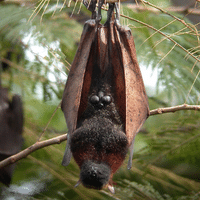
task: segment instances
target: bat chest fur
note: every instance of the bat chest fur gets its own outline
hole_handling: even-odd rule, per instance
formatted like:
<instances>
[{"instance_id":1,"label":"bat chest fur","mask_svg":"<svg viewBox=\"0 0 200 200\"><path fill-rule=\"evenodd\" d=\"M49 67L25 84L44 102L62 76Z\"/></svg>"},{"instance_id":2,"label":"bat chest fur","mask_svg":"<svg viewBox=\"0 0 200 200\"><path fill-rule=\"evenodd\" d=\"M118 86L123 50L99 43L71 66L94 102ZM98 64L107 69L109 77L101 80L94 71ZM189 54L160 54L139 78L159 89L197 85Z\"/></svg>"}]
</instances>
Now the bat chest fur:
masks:
<instances>
[{"instance_id":1,"label":"bat chest fur","mask_svg":"<svg viewBox=\"0 0 200 200\"><path fill-rule=\"evenodd\" d=\"M120 166L124 159L125 159L128 147L128 142L124 130L123 126L117 111L114 104L111 103L103 108L97 108L89 103L89 104L81 119L79 121L76 131L72 135L70 144L73 155L77 163L78 163L80 167L85 160L93 160L99 163L103 162L108 164L112 167L117 170Z\"/></svg>"}]
</instances>

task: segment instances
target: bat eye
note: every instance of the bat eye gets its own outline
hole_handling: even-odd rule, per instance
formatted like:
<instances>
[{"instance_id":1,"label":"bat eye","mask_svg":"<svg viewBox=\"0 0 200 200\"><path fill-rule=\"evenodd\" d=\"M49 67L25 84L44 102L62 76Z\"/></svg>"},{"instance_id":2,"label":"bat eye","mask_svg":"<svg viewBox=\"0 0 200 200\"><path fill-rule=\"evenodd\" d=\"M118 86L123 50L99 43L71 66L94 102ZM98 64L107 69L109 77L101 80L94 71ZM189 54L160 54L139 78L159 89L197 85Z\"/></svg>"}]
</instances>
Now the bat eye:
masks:
<instances>
[{"instance_id":1,"label":"bat eye","mask_svg":"<svg viewBox=\"0 0 200 200\"><path fill-rule=\"evenodd\" d=\"M110 104L111 102L111 97L107 95L107 96L102 97L102 102L105 104Z\"/></svg>"},{"instance_id":2,"label":"bat eye","mask_svg":"<svg viewBox=\"0 0 200 200\"><path fill-rule=\"evenodd\" d=\"M97 104L99 101L99 97L97 95L93 95L92 97L91 95L90 102L93 104Z\"/></svg>"}]
</instances>

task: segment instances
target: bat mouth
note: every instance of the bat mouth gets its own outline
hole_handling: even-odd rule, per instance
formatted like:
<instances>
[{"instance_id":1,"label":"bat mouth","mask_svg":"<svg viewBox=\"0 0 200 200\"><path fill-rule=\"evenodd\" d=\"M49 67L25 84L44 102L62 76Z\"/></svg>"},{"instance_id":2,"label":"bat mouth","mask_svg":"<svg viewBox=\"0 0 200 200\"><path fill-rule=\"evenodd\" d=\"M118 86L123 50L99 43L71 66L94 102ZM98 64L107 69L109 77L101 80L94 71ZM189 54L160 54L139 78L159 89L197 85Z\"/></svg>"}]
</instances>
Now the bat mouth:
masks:
<instances>
[{"instance_id":1,"label":"bat mouth","mask_svg":"<svg viewBox=\"0 0 200 200\"><path fill-rule=\"evenodd\" d=\"M107 184L110 178L111 170L111 169L108 164L104 163L96 163L93 161L86 161L81 165L80 179L83 185L88 188L98 189L99 190L103 188L103 186Z\"/></svg>"}]
</instances>

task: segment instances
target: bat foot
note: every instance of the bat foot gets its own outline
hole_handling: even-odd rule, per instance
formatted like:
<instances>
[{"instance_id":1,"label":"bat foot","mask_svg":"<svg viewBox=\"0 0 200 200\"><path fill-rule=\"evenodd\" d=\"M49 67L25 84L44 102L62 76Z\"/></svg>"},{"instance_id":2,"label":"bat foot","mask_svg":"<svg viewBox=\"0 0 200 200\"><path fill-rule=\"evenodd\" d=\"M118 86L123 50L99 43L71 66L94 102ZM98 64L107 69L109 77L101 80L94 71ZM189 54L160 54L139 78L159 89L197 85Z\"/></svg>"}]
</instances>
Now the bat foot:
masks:
<instances>
[{"instance_id":1,"label":"bat foot","mask_svg":"<svg viewBox=\"0 0 200 200\"><path fill-rule=\"evenodd\" d=\"M96 1L91 1L83 0L83 4L85 5L88 10L92 12L92 16L91 19L96 19L97 14L96 9L96 5L97 1L95 0Z\"/></svg>"},{"instance_id":2,"label":"bat foot","mask_svg":"<svg viewBox=\"0 0 200 200\"><path fill-rule=\"evenodd\" d=\"M111 4L110 2L109 7L107 14L107 20L105 24L103 25L109 24L111 21L113 14L113 12L115 5L114 3Z\"/></svg>"},{"instance_id":3,"label":"bat foot","mask_svg":"<svg viewBox=\"0 0 200 200\"><path fill-rule=\"evenodd\" d=\"M104 0L99 0L98 3L98 10L96 20L98 24L101 20L102 19L101 10L104 3Z\"/></svg>"}]
</instances>

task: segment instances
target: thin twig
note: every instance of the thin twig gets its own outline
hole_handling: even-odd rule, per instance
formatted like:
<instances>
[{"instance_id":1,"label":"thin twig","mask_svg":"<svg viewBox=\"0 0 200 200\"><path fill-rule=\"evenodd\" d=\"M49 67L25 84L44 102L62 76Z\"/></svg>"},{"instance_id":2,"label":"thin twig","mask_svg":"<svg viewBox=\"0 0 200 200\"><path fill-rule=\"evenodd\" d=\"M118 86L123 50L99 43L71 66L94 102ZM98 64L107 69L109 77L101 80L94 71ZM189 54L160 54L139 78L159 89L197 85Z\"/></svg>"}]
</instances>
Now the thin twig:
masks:
<instances>
[{"instance_id":1,"label":"thin twig","mask_svg":"<svg viewBox=\"0 0 200 200\"><path fill-rule=\"evenodd\" d=\"M152 7L148 7L138 4L138 5L130 3L126 4L127 7L133 9L140 11L150 11L156 13L160 12L164 12L166 14L170 14L165 12L172 12L187 13L195 15L200 15L200 9L194 8L189 8L185 6L173 6L166 8L165 9L165 10L158 8L160 7L155 7L154 5L149 3L150 2L144 1L146 2L142 1Z\"/></svg>"},{"instance_id":2,"label":"thin twig","mask_svg":"<svg viewBox=\"0 0 200 200\"><path fill-rule=\"evenodd\" d=\"M183 24L188 28L193 31L193 30L184 20L177 17L173 15L159 7L153 4L151 4L151 3L144 0L142 0L144 3L152 7L157 9L163 13L164 13L175 19ZM187 7L185 7L185 10L187 10Z\"/></svg>"},{"instance_id":3,"label":"thin twig","mask_svg":"<svg viewBox=\"0 0 200 200\"><path fill-rule=\"evenodd\" d=\"M146 23L139 20L135 19L131 17L129 17L123 14L120 14L120 16L121 16L132 21L134 21L147 27L148 28L149 28L155 31L163 36L167 39L174 43L174 44L180 48L193 58L200 63L200 59L195 56L181 45L178 43L173 39L172 39L170 35L167 35L161 31L150 25ZM107 11L109 9L102 8L102 9Z\"/></svg>"},{"instance_id":4,"label":"thin twig","mask_svg":"<svg viewBox=\"0 0 200 200\"><path fill-rule=\"evenodd\" d=\"M182 110L196 110L200 111L200 105L191 105L183 104L181 105L180 105L172 107L160 108L153 110L150 111L150 116L160 114L166 113L179 111Z\"/></svg>"},{"instance_id":5,"label":"thin twig","mask_svg":"<svg viewBox=\"0 0 200 200\"><path fill-rule=\"evenodd\" d=\"M199 62L200 62L200 59L195 56L181 45L175 41L175 40L170 37L170 35L166 35L166 34L160 31L154 27L146 23L141 21L127 16L122 14L119 15L130 20L134 21L147 27L151 29L164 36L164 37L168 39L175 44L189 55L193 58Z\"/></svg>"},{"instance_id":6,"label":"thin twig","mask_svg":"<svg viewBox=\"0 0 200 200\"><path fill-rule=\"evenodd\" d=\"M60 102L54 111L49 120L47 124L42 132L39 137L37 141L38 142L39 142L42 136L45 132L49 125L52 119L59 108L60 108L62 100L61 102L60 100Z\"/></svg>"},{"instance_id":7,"label":"thin twig","mask_svg":"<svg viewBox=\"0 0 200 200\"><path fill-rule=\"evenodd\" d=\"M200 70L199 70L196 76L190 89L186 97L185 102L186 103L189 97L189 93L190 94L193 87L199 75L200 71Z\"/></svg>"},{"instance_id":8,"label":"thin twig","mask_svg":"<svg viewBox=\"0 0 200 200\"><path fill-rule=\"evenodd\" d=\"M64 141L67 140L67 134L65 134L63 135L39 142L37 142L29 147L18 153L9 157L4 160L0 162L0 168L2 168L10 164L12 164L26 157L33 152L44 147L55 144L59 144ZM192 105L182 104L184 105L173 106L175 107L160 108L153 110L150 111L150 116L158 114L168 113L170 112L174 112L182 110L196 110L200 111L200 105Z\"/></svg>"},{"instance_id":9,"label":"thin twig","mask_svg":"<svg viewBox=\"0 0 200 200\"><path fill-rule=\"evenodd\" d=\"M2 168L10 164L12 164L26 157L33 152L44 147L55 144L59 144L64 141L67 140L67 134L65 134L60 136L59 136L46 140L39 142L37 142L29 147L18 153L7 158L0 162L0 168Z\"/></svg>"}]
</instances>

